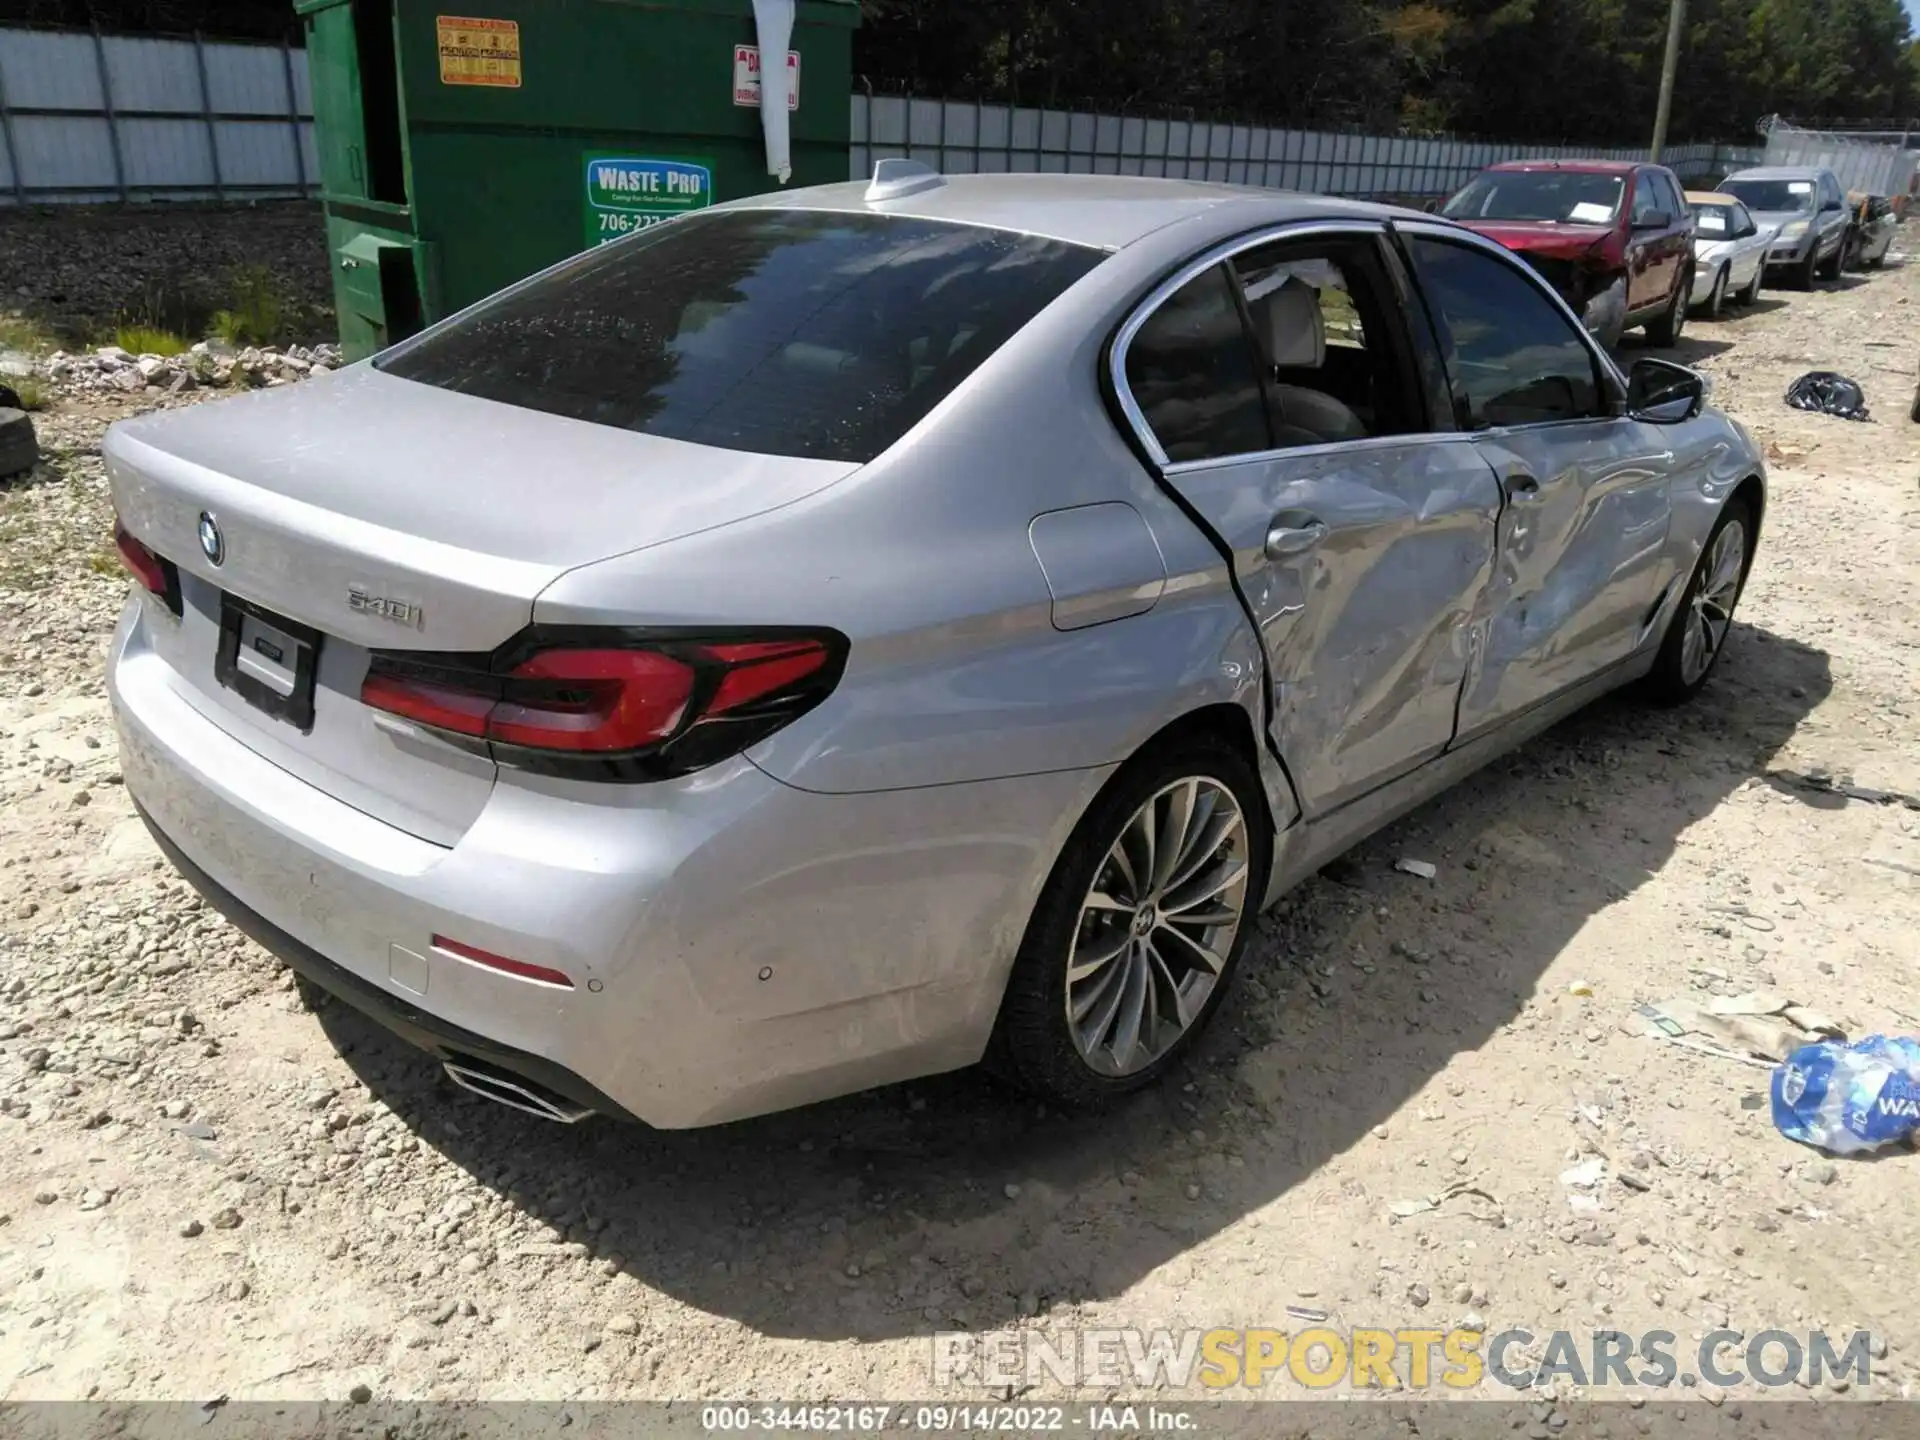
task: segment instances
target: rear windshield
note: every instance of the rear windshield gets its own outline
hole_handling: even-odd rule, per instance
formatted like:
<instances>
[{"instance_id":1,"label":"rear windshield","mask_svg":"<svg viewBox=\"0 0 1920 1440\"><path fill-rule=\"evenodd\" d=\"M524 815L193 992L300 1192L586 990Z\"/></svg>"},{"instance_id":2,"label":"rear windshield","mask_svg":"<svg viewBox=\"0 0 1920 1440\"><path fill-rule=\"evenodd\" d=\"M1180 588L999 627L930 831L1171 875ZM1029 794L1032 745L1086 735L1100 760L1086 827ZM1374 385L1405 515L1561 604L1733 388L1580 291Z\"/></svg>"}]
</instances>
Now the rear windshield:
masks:
<instances>
[{"instance_id":1,"label":"rear windshield","mask_svg":"<svg viewBox=\"0 0 1920 1440\"><path fill-rule=\"evenodd\" d=\"M1617 216L1624 188L1620 176L1572 171L1490 171L1483 172L1444 205L1443 214L1461 220L1506 220L1593 224L1606 223Z\"/></svg>"},{"instance_id":2,"label":"rear windshield","mask_svg":"<svg viewBox=\"0 0 1920 1440\"><path fill-rule=\"evenodd\" d=\"M1815 182L1808 180L1769 179L1725 180L1720 189L1742 201L1753 212L1797 212L1811 210L1814 204Z\"/></svg>"},{"instance_id":3,"label":"rear windshield","mask_svg":"<svg viewBox=\"0 0 1920 1440\"><path fill-rule=\"evenodd\" d=\"M469 395L573 418L712 446L794 457L865 463L888 447L1049 302L1105 257L1100 250L1004 231L908 218L816 211L747 209L684 217L585 254L374 363L392 375Z\"/></svg>"}]
</instances>

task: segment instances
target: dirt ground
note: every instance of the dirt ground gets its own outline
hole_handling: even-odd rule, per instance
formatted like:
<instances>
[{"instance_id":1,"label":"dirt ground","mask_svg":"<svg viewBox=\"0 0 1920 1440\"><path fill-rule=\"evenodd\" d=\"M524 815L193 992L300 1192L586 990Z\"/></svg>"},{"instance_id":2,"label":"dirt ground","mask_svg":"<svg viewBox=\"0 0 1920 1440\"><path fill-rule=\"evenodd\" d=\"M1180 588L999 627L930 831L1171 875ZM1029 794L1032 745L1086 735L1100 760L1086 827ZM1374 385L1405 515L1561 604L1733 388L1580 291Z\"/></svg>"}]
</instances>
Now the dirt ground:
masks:
<instances>
[{"instance_id":1,"label":"dirt ground","mask_svg":"<svg viewBox=\"0 0 1920 1440\"><path fill-rule=\"evenodd\" d=\"M1725 663L1697 704L1671 712L1611 701L1559 727L1332 866L1262 921L1233 1004L1183 1074L1101 1119L1051 1114L965 1073L703 1133L550 1126L467 1097L424 1060L335 1004L308 1012L281 967L202 906L156 855L121 788L100 670L125 583L112 564L98 444L104 423L148 401L70 400L39 417L51 459L0 500L0 1398L409 1398L926 1397L932 1333L954 1329L1291 1325L1289 1305L1326 1313L1335 1326L1665 1330L1872 1330L1878 1395L1920 1384L1920 1317L1907 1288L1920 1253L1914 1153L1832 1162L1779 1136L1755 1102L1767 1073L1645 1037L1637 1002L1769 986L1831 1013L1853 1034L1920 1032L1920 755L1914 713L1920 688L1920 427L1906 421L1920 336L1920 263L1691 324L1677 353L1714 376L1715 398L1771 446L1773 507ZM1860 378L1878 417L1859 425L1786 409L1787 381L1813 367ZM1582 1208L1561 1173L1598 1156L1610 1177ZM1459 1181L1473 1185L1427 1211L1395 1214ZM1393 869L1403 856L1435 864L1431 882ZM1706 1384L1675 1395L1727 1400Z\"/></svg>"}]
</instances>

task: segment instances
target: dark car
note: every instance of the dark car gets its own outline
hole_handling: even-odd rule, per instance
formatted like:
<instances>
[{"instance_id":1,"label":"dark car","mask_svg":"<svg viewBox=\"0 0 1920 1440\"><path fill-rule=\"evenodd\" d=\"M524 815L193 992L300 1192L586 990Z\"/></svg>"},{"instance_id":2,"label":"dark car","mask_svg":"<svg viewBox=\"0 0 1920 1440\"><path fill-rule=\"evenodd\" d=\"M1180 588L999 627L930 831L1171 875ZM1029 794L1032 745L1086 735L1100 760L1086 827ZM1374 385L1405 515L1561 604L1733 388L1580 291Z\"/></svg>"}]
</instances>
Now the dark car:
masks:
<instances>
[{"instance_id":1,"label":"dark car","mask_svg":"<svg viewBox=\"0 0 1920 1440\"><path fill-rule=\"evenodd\" d=\"M1674 345L1684 324L1692 284L1694 226L1679 180L1665 167L1626 161L1506 161L1486 169L1444 205L1443 214L1515 250L1560 293L1598 339L1610 349L1627 329L1642 325L1653 345Z\"/></svg>"}]
</instances>

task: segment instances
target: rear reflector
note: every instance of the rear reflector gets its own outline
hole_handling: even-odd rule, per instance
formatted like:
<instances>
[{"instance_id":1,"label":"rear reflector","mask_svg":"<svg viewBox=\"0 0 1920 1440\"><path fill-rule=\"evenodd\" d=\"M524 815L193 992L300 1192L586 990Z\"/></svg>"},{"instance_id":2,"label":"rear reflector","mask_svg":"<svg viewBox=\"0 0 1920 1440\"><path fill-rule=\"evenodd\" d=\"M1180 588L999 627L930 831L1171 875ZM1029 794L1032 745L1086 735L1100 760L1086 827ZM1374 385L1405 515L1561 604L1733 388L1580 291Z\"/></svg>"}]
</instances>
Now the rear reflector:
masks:
<instances>
[{"instance_id":1,"label":"rear reflector","mask_svg":"<svg viewBox=\"0 0 1920 1440\"><path fill-rule=\"evenodd\" d=\"M838 683L846 642L835 634L779 632L721 638L669 633L571 630L547 644L536 630L494 656L418 656L403 652L375 653L360 691L362 703L454 737L485 742L498 762L547 773L640 781L697 769L747 748L815 705Z\"/></svg>"},{"instance_id":2,"label":"rear reflector","mask_svg":"<svg viewBox=\"0 0 1920 1440\"><path fill-rule=\"evenodd\" d=\"M125 568L149 591L161 597L176 614L181 612L177 575L170 563L157 555L128 531L116 516L113 531L115 547Z\"/></svg>"},{"instance_id":3,"label":"rear reflector","mask_svg":"<svg viewBox=\"0 0 1920 1440\"><path fill-rule=\"evenodd\" d=\"M431 940L432 947L445 953L500 972L564 988L574 988L573 980L559 970L502 956L435 934Z\"/></svg>"}]
</instances>

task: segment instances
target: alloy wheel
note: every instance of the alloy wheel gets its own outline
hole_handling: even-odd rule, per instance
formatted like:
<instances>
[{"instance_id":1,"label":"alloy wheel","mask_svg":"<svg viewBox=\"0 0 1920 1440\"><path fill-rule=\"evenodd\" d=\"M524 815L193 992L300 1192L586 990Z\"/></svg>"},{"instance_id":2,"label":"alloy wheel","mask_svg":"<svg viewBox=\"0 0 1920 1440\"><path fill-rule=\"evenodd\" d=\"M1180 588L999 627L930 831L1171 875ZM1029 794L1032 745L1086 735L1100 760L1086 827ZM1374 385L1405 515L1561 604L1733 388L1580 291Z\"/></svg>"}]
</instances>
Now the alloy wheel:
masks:
<instances>
[{"instance_id":1,"label":"alloy wheel","mask_svg":"<svg viewBox=\"0 0 1920 1440\"><path fill-rule=\"evenodd\" d=\"M1137 1073L1165 1054L1198 1021L1225 968L1248 905L1249 831L1240 805L1229 788L1206 776L1192 776L1163 787L1139 807L1112 844L1085 897L1068 959L1064 999L1069 1030L1077 1053L1096 1073L1117 1077Z\"/></svg>"},{"instance_id":2,"label":"alloy wheel","mask_svg":"<svg viewBox=\"0 0 1920 1440\"><path fill-rule=\"evenodd\" d=\"M1680 655L1681 678L1686 685L1694 685L1704 676L1724 644L1739 591L1745 563L1745 531L1742 521L1732 519L1719 531L1702 565L1702 575L1691 600Z\"/></svg>"}]
</instances>

